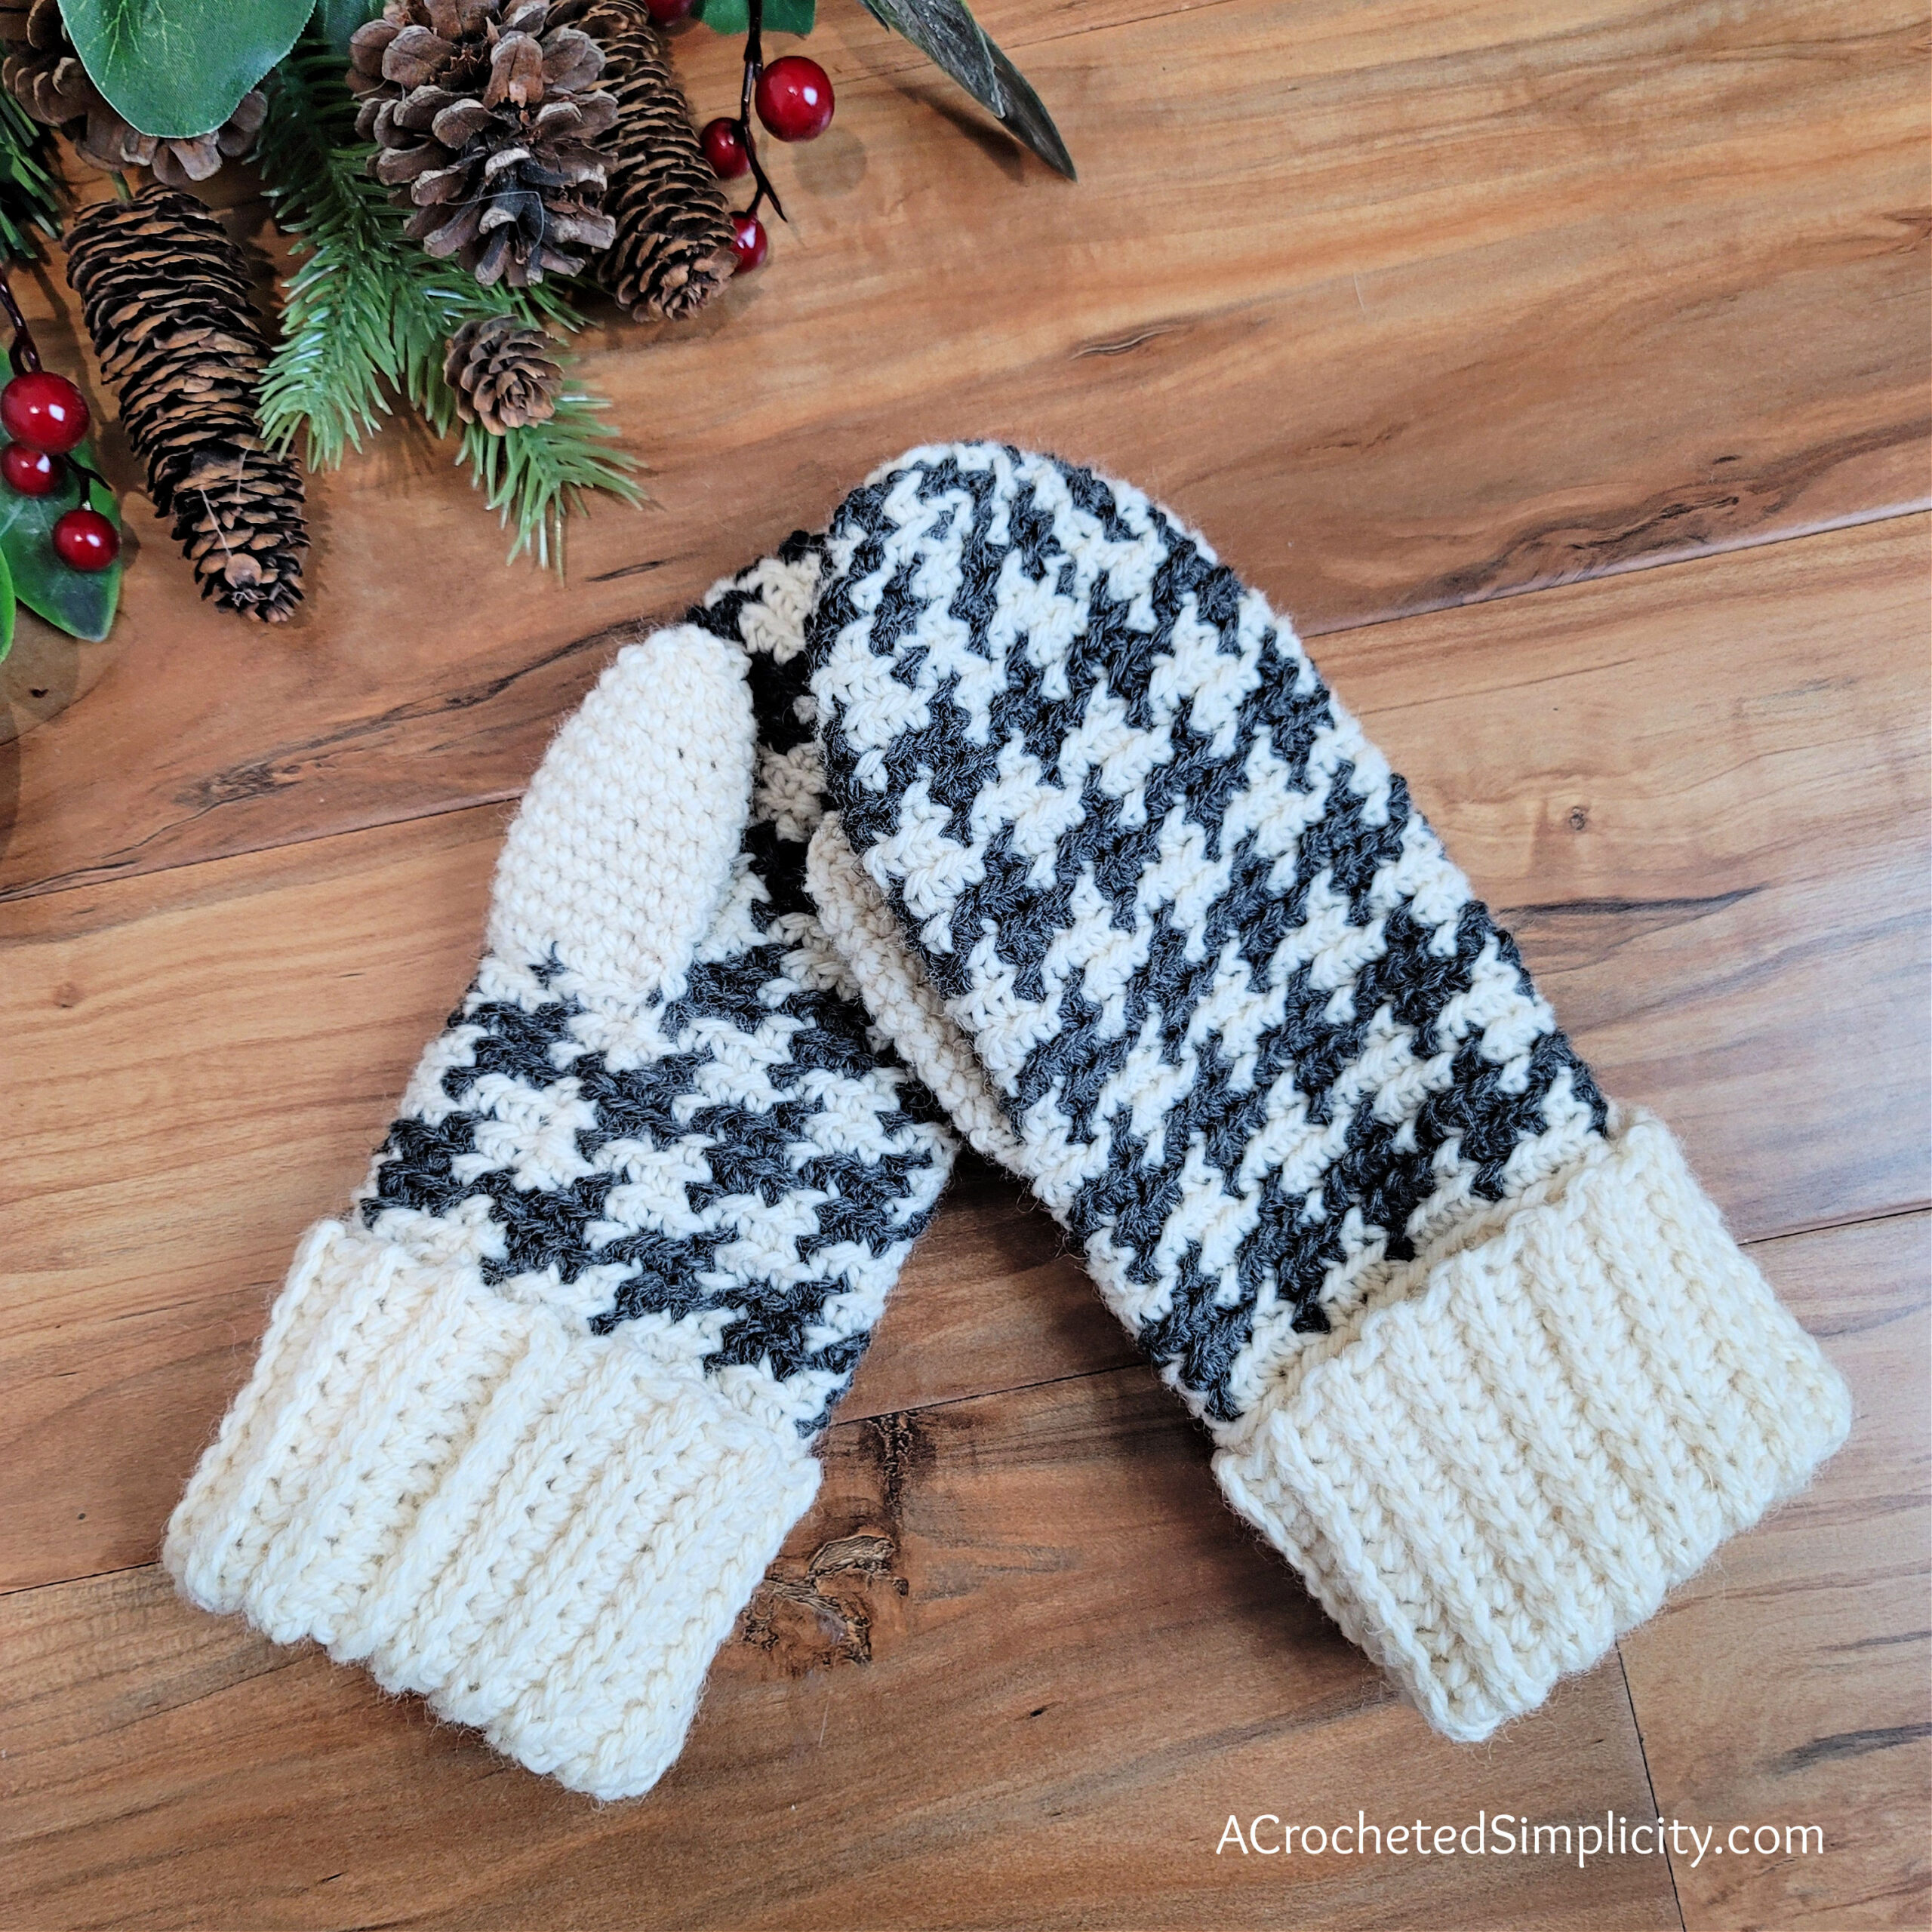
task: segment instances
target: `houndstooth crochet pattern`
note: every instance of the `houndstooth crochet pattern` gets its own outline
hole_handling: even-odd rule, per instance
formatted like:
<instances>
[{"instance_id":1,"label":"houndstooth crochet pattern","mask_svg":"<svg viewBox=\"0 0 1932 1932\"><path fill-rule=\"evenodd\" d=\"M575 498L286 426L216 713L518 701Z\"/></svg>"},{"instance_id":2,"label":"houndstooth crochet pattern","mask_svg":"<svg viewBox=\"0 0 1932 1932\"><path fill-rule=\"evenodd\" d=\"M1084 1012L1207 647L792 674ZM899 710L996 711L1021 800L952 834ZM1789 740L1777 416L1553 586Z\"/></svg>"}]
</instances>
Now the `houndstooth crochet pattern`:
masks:
<instances>
[{"instance_id":1,"label":"houndstooth crochet pattern","mask_svg":"<svg viewBox=\"0 0 1932 1932\"><path fill-rule=\"evenodd\" d=\"M863 1005L814 916L803 886L806 842L821 811L809 730L798 721L802 608L816 577L817 554L801 535L777 555L715 589L688 621L748 651L758 742L757 789L749 826L723 907L679 983L645 1006L600 998L577 966L493 955L413 1081L360 1205L365 1226L405 1246L473 1261L484 1282L518 1299L544 1300L602 1334L641 1321L711 1376L752 1371L803 1434L815 1434L851 1380L891 1281L934 1209L949 1163L928 1097L874 1049ZM552 884L552 829L527 822L509 851L532 845L533 874Z\"/></svg>"},{"instance_id":2,"label":"houndstooth crochet pattern","mask_svg":"<svg viewBox=\"0 0 1932 1932\"><path fill-rule=\"evenodd\" d=\"M1231 1423L1251 1405L1281 1357L1360 1305L1386 1274L1467 1217L1573 1161L1605 1121L1604 1103L1500 932L1352 718L1331 697L1292 632L1201 544L1138 494L1047 460L981 448L916 457L842 506L828 540L834 570L814 617L824 738L846 837L888 896L934 986L955 1008L1025 1146L1028 1177L1085 1246L1098 1279L1164 1376L1211 1421Z\"/></svg>"},{"instance_id":3,"label":"houndstooth crochet pattern","mask_svg":"<svg viewBox=\"0 0 1932 1932\"><path fill-rule=\"evenodd\" d=\"M974 1143L1020 1171L1082 1244L1103 1293L1220 1443L1216 1469L1229 1498L1295 1562L1328 1609L1450 1735L1480 1738L1589 1662L1841 1441L1850 1417L1843 1386L1734 1245L1657 1122L1611 1112L1500 931L1283 620L1141 493L1044 457L975 444L917 451L880 472L835 515L811 631L814 693L834 799L810 855L812 886L878 1017Z\"/></svg>"},{"instance_id":4,"label":"houndstooth crochet pattern","mask_svg":"<svg viewBox=\"0 0 1932 1932\"><path fill-rule=\"evenodd\" d=\"M537 1770L603 1798L645 1789L676 1755L713 1653L820 1480L809 1441L846 1386L909 1247L935 1208L958 1132L1029 1180L1082 1243L1103 1291L1214 1435L1221 1487L1441 1730L1480 1738L1595 1657L1834 1447L1849 1423L1844 1389L1727 1235L1660 1123L1607 1106L1499 931L1282 620L1139 493L1041 457L967 445L914 453L848 499L826 539L799 537L619 660L550 749L506 837L477 980L421 1063L350 1216L315 1227L299 1250L253 1373L171 1520L165 1559L194 1601L360 1662Z\"/></svg>"},{"instance_id":5,"label":"houndstooth crochet pattern","mask_svg":"<svg viewBox=\"0 0 1932 1932\"><path fill-rule=\"evenodd\" d=\"M485 956L472 989L421 1061L350 1223L324 1222L303 1246L252 1379L174 1515L165 1555L189 1594L211 1609L243 1611L278 1638L311 1636L485 1734L524 1763L604 1797L644 1789L676 1753L712 1654L818 1482L808 1443L846 1386L907 1251L934 1209L952 1147L924 1091L875 1044L869 1019L804 897L804 846L820 810L808 733L799 721L803 617L818 558L801 540L715 590L685 624L626 651L557 740L512 827L497 874Z\"/></svg>"}]
</instances>

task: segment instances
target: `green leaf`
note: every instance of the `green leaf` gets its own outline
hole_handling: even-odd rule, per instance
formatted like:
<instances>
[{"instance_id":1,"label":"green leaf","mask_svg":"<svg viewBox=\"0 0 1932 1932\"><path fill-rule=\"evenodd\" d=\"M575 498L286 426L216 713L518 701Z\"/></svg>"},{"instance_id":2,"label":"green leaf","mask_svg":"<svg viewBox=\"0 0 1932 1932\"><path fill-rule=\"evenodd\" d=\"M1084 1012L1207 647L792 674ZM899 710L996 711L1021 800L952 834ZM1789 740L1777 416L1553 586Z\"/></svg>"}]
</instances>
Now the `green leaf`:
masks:
<instances>
[{"instance_id":1,"label":"green leaf","mask_svg":"<svg viewBox=\"0 0 1932 1932\"><path fill-rule=\"evenodd\" d=\"M815 23L815 0L766 0L761 23L764 31L803 36L811 34ZM748 32L749 23L747 0L700 0L692 14L720 35L737 35Z\"/></svg>"},{"instance_id":2,"label":"green leaf","mask_svg":"<svg viewBox=\"0 0 1932 1932\"><path fill-rule=\"evenodd\" d=\"M0 661L4 661L10 653L14 641L17 607L16 598L4 552L0 551Z\"/></svg>"},{"instance_id":3,"label":"green leaf","mask_svg":"<svg viewBox=\"0 0 1932 1932\"><path fill-rule=\"evenodd\" d=\"M30 498L0 485L0 558L9 567L8 626L14 594L36 614L65 632L88 641L97 641L106 637L115 611L122 574L119 561L97 574L75 571L61 561L54 551L51 532L60 515L80 502L79 478L70 466L63 488L42 498ZM90 485L88 501L120 530L122 521L112 493L95 482ZM91 467L97 462L89 445L83 443L74 454Z\"/></svg>"},{"instance_id":4,"label":"green leaf","mask_svg":"<svg viewBox=\"0 0 1932 1932\"><path fill-rule=\"evenodd\" d=\"M349 59L349 42L354 32L380 13L382 0L315 0L315 23L324 39L346 66Z\"/></svg>"},{"instance_id":5,"label":"green leaf","mask_svg":"<svg viewBox=\"0 0 1932 1932\"><path fill-rule=\"evenodd\" d=\"M977 23L964 0L863 0L863 4L884 26L906 38L995 116L1013 135L1050 166L1069 180L1077 178L1074 164L1049 114L1018 69Z\"/></svg>"},{"instance_id":6,"label":"green leaf","mask_svg":"<svg viewBox=\"0 0 1932 1932\"><path fill-rule=\"evenodd\" d=\"M315 0L64 0L62 11L66 29L88 74L114 108L141 133L162 138L191 138L221 127L245 94L288 53L313 8Z\"/></svg>"}]
</instances>

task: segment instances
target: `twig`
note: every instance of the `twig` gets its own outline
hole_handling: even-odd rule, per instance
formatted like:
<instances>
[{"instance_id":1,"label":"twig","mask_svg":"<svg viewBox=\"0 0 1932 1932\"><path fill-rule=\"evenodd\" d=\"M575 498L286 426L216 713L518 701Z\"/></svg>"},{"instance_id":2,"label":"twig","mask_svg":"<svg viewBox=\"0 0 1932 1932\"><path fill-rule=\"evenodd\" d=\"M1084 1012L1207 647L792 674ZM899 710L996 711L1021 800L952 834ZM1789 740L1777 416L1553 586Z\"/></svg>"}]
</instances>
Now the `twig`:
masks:
<instances>
[{"instance_id":1,"label":"twig","mask_svg":"<svg viewBox=\"0 0 1932 1932\"><path fill-rule=\"evenodd\" d=\"M8 352L10 364L16 374L38 371L42 366L32 333L11 289L9 278L4 266L0 266L0 304L14 334Z\"/></svg>"},{"instance_id":2,"label":"twig","mask_svg":"<svg viewBox=\"0 0 1932 1932\"><path fill-rule=\"evenodd\" d=\"M763 0L748 0L748 30L745 50L740 115L736 125L755 182L756 192L747 213L755 217L762 203L768 200L780 220L789 223L779 198L759 160L752 125L753 95L763 68L761 42Z\"/></svg>"}]
</instances>

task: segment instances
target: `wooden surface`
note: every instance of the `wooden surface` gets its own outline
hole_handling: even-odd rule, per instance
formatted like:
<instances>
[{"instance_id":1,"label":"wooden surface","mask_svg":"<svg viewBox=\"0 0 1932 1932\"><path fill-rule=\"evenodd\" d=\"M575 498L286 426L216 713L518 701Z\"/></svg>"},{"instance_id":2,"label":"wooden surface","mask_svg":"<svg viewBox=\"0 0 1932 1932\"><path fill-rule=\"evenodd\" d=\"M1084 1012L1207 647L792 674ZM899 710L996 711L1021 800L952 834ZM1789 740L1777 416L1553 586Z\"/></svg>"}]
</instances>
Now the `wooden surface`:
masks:
<instances>
[{"instance_id":1,"label":"wooden surface","mask_svg":"<svg viewBox=\"0 0 1932 1932\"><path fill-rule=\"evenodd\" d=\"M839 117L824 140L779 158L797 223L724 312L681 336L599 327L586 345L626 435L652 463L657 508L602 513L575 537L565 585L500 568L495 529L438 454L397 434L317 488L314 598L285 632L248 630L205 613L138 502L146 552L113 638L100 647L35 642L35 697L1 687L14 729L86 692L0 753L1 1061L16 1119L0 1174L0 1924L107 1926L1922 1926L1931 1921L1932 1711L1927 1711L1927 131L1924 13L1875 1L1641 7L1632 0L1212 1L1140 14L1120 0L980 10L1061 118L1082 170L1072 189L1020 162L855 8L829 6L814 51L833 69ZM460 989L474 956L488 875L512 800L549 731L637 624L811 520L874 462L921 438L992 433L1062 448L1136 479L1207 529L1223 554L1319 635L1317 654L1516 932L1541 985L1617 1094L1670 1118L1740 1237L1853 1382L1859 1423L1814 1487L1548 1707L1479 1749L1434 1738L1218 1503L1201 1439L1154 1387L1048 1224L1007 1182L963 1168L828 1439L826 1494L722 1659L689 1749L638 1804L601 1810L496 1759L312 1653L276 1649L175 1601L152 1561L167 1509L245 1373L299 1231L358 1179L420 1044ZM1216 1857L1230 1813L1472 1822L1479 1812L1817 1826L1823 1854L1559 1860ZM722 104L730 51L697 35L680 43L700 112ZM73 322L56 282L36 295L54 359L71 364Z\"/></svg>"}]
</instances>

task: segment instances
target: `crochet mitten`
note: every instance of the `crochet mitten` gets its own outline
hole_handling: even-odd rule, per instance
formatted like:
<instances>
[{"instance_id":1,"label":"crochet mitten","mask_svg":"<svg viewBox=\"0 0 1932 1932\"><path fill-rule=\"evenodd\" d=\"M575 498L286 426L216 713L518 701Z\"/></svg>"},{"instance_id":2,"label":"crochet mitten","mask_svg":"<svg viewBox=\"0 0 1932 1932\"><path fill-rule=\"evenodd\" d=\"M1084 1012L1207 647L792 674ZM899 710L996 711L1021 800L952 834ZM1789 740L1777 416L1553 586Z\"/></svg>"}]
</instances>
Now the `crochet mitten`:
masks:
<instances>
[{"instance_id":1,"label":"crochet mitten","mask_svg":"<svg viewBox=\"0 0 1932 1932\"><path fill-rule=\"evenodd\" d=\"M875 1051L863 1008L803 897L804 845L818 810L798 651L817 554L800 540L716 592L689 620L625 651L552 746L510 829L496 875L484 958L471 991L422 1060L352 1214L320 1223L303 1241L253 1373L172 1518L165 1560L196 1603L246 1615L278 1641L312 1638L538 1770L604 1798L643 1791L676 1755L711 1658L820 1480L811 1441L845 1386L911 1241L931 1214L950 1162L952 1141L918 1085Z\"/></svg>"},{"instance_id":2,"label":"crochet mitten","mask_svg":"<svg viewBox=\"0 0 1932 1932\"><path fill-rule=\"evenodd\" d=\"M832 801L811 854L814 894L882 1024L971 1140L1019 1171L1076 1238L1110 1305L1213 1434L1224 1493L1295 1564L1333 1617L1451 1737L1477 1740L1587 1665L1838 1444L1849 1424L1844 1386L1729 1237L1660 1123L1609 1107L1500 930L1281 617L1141 494L1040 456L967 445L915 451L848 499L833 521L808 647Z\"/></svg>"}]
</instances>

